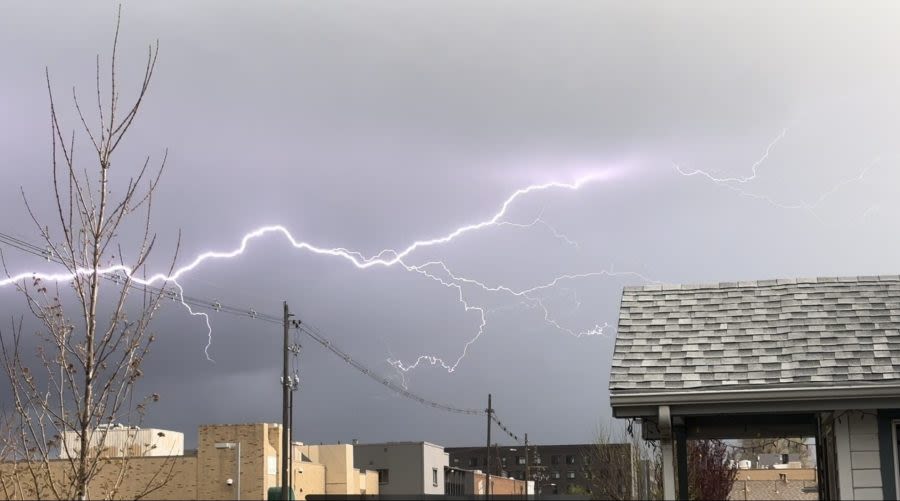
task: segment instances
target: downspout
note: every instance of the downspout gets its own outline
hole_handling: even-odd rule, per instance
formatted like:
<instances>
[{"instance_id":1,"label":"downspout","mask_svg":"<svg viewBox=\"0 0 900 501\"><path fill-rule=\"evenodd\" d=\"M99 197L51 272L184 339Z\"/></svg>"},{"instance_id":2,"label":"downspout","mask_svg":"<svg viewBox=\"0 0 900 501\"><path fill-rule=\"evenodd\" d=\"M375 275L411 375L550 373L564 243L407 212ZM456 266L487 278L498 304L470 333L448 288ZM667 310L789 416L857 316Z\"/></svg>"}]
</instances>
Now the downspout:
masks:
<instances>
[{"instance_id":1,"label":"downspout","mask_svg":"<svg viewBox=\"0 0 900 501\"><path fill-rule=\"evenodd\" d=\"M674 501L676 498L675 483L675 456L671 414L669 406L664 405L659 407L658 416L658 426L661 438L660 443L662 454L663 496L664 500L669 501Z\"/></svg>"}]
</instances>

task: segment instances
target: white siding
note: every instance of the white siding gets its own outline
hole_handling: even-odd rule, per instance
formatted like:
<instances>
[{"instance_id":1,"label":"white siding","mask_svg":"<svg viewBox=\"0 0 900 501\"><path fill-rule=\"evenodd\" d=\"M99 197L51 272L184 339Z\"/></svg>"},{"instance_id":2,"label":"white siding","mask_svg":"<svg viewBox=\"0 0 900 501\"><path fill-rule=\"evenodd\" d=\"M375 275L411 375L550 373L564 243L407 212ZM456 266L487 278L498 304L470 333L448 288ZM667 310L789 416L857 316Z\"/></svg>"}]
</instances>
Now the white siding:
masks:
<instances>
[{"instance_id":1,"label":"white siding","mask_svg":"<svg viewBox=\"0 0 900 501\"><path fill-rule=\"evenodd\" d=\"M444 468L449 466L449 454L444 451L443 447L426 443L423 447L423 461L424 465L423 472L423 488L424 494L436 495L444 495ZM433 477L433 470L437 468L438 483L434 486Z\"/></svg>"},{"instance_id":2,"label":"white siding","mask_svg":"<svg viewBox=\"0 0 900 501\"><path fill-rule=\"evenodd\" d=\"M835 435L837 458L839 491L842 500L883 500L876 411L851 411L838 415L839 422L835 422Z\"/></svg>"},{"instance_id":3,"label":"white siding","mask_svg":"<svg viewBox=\"0 0 900 501\"><path fill-rule=\"evenodd\" d=\"M89 446L93 448L100 447L106 450L106 455L115 457L136 456L180 456L184 454L184 438L183 433L166 430L147 428L110 427L104 436L104 429L96 429L89 436ZM75 432L70 431L64 433L63 442L59 456L63 459L77 456L80 446L80 440Z\"/></svg>"},{"instance_id":4,"label":"white siding","mask_svg":"<svg viewBox=\"0 0 900 501\"><path fill-rule=\"evenodd\" d=\"M449 456L441 446L425 442L393 442L378 444L361 444L353 447L354 463L356 467L370 470L385 469L389 470L389 483L379 485L379 494L384 495L420 495L444 493L444 468L449 465ZM433 485L433 468L438 470L438 486Z\"/></svg>"}]
</instances>

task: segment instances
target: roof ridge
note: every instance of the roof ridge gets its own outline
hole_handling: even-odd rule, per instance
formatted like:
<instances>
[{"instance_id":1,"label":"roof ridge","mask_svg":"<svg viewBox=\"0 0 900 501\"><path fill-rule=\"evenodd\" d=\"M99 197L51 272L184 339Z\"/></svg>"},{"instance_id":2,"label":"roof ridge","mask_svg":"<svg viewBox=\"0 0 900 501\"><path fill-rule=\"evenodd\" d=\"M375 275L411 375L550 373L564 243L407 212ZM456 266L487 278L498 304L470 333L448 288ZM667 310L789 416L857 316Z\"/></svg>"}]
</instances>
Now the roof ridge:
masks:
<instances>
[{"instance_id":1,"label":"roof ridge","mask_svg":"<svg viewBox=\"0 0 900 501\"><path fill-rule=\"evenodd\" d=\"M768 279L745 281L728 281L705 283L671 284L660 284L625 286L622 291L629 292L639 292L643 291L650 292L678 290L721 289L755 287L763 287L783 285L809 284L840 283L883 282L900 282L900 275L886 275L835 276Z\"/></svg>"}]
</instances>

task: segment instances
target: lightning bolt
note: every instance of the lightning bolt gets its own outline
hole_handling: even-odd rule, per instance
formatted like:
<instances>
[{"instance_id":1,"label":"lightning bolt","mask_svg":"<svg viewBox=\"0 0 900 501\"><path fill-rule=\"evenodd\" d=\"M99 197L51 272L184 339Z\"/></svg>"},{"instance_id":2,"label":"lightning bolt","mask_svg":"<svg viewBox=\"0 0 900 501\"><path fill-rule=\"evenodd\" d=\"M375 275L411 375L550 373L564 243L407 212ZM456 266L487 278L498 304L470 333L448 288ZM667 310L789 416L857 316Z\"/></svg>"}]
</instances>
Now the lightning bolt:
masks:
<instances>
[{"instance_id":1,"label":"lightning bolt","mask_svg":"<svg viewBox=\"0 0 900 501\"><path fill-rule=\"evenodd\" d=\"M674 167L681 175L688 177L700 175L718 184L727 183L747 183L756 179L758 174L758 169L763 162L768 158L771 152L775 147L786 135L788 129L784 128L781 132L767 147L765 152L762 157L757 160L751 167L752 175L744 177L734 177L718 178L707 172L699 169L690 171L686 171L676 164Z\"/></svg>"},{"instance_id":2,"label":"lightning bolt","mask_svg":"<svg viewBox=\"0 0 900 501\"><path fill-rule=\"evenodd\" d=\"M404 374L424 361L440 366L452 373L468 352L470 346L482 336L487 324L485 307L470 304L464 295L463 285L474 287L487 292L503 292L543 310L545 321L555 328L577 337L603 334L608 325L597 325L587 331L577 332L562 326L555 320L541 298L534 295L563 281L592 277L629 275L652 281L637 273L604 271L562 275L547 283L523 290L516 290L500 285L491 285L455 274L441 261L431 261L420 265L410 264L406 261L417 250L447 244L465 234L493 227L511 226L528 229L540 225L549 230L556 238L577 248L578 244L559 232L543 219L543 212L529 224L504 221L513 202L532 193L556 189L574 191L590 183L598 182L609 178L609 171L593 173L570 183L556 181L528 186L515 191L503 202L499 210L488 219L459 227L444 235L428 239L415 241L401 250L385 249L371 256L341 247L325 248L297 239L282 225L261 226L244 235L237 247L229 251L209 251L198 254L192 261L169 274L158 273L145 278L136 277L131 268L122 264L99 268L96 273L102 276L123 273L134 283L146 285L173 283L178 291L177 298L192 316L203 316L207 329L208 341L204 351L210 361L209 351L212 341L212 329L208 314L194 311L184 299L184 291L178 280L207 261L233 259L243 254L251 242L269 235L282 235L293 248L319 255L342 258L360 270L377 266L390 267L397 266L409 272L420 274L446 287L457 290L459 302L466 312L476 312L481 320L476 335L466 342L460 356L450 364L437 356L421 355L413 364L405 365L397 360L388 359L389 363ZM0 287L18 283L29 278L60 282L69 281L82 276L90 276L96 272L92 269L79 267L68 273L51 273L25 272L0 280ZM428 270L436 267L444 274L445 279Z\"/></svg>"},{"instance_id":3,"label":"lightning bolt","mask_svg":"<svg viewBox=\"0 0 900 501\"><path fill-rule=\"evenodd\" d=\"M822 222L815 210L819 208L825 200L849 184L862 181L868 173L872 166L880 162L880 157L876 157L871 164L867 166L857 175L840 181L812 202L788 203L781 202L769 196L751 192L740 187L757 179L759 167L768 159L772 151L776 146L786 135L788 129L782 129L781 133L768 145L764 153L751 167L751 174L743 177L718 177L706 171L698 169L686 170L676 163L672 163L674 168L680 175L687 177L699 176L704 177L716 184L727 188L739 194L740 196L765 202L777 208L791 210L802 210L808 212Z\"/></svg>"},{"instance_id":4,"label":"lightning bolt","mask_svg":"<svg viewBox=\"0 0 900 501\"><path fill-rule=\"evenodd\" d=\"M446 362L442 358L432 355L420 355L413 364L405 365L400 361L388 359L388 363L405 373L416 368L423 362L439 366L452 373L466 355L470 346L481 336L486 325L485 308L471 306L464 298L461 284L467 284L486 292L501 292L522 300L527 305L539 307L543 312L545 322L558 330L576 337L603 335L609 324L597 325L588 330L578 332L562 326L555 320L541 298L532 294L555 287L563 281L596 277L610 277L627 276L636 277L646 282L657 284L662 283L635 272L618 272L607 270L577 274L567 274L556 277L552 281L519 291L503 285L490 285L477 280L456 275L441 261L431 261L418 266L409 267L414 271L422 274L448 288L455 288L459 293L458 299L467 311L476 310L480 315L480 323L478 333L465 344L461 355L454 362ZM447 281L425 270L430 267L438 267L451 280Z\"/></svg>"},{"instance_id":5,"label":"lightning bolt","mask_svg":"<svg viewBox=\"0 0 900 501\"><path fill-rule=\"evenodd\" d=\"M536 218L529 223L516 223L504 221L498 222L496 226L508 226L523 229L530 229L540 225L549 231L555 239L559 240L568 245L576 249L580 249L580 245L578 242L571 239L566 235L560 232L543 218L543 208Z\"/></svg>"}]
</instances>

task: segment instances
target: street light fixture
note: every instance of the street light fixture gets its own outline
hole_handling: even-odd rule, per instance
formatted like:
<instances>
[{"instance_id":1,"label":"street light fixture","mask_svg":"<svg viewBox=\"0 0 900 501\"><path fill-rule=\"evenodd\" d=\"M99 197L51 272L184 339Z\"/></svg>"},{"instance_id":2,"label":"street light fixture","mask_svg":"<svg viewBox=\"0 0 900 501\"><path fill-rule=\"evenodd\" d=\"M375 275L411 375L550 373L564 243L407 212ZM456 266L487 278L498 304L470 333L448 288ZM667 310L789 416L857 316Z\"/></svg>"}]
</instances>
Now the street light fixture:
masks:
<instances>
[{"instance_id":1,"label":"street light fixture","mask_svg":"<svg viewBox=\"0 0 900 501\"><path fill-rule=\"evenodd\" d=\"M241 483L241 446L240 442L235 443L233 442L226 442L224 443L216 443L214 448L221 449L236 450L237 462L237 470L235 486L235 500L240 501Z\"/></svg>"}]
</instances>

